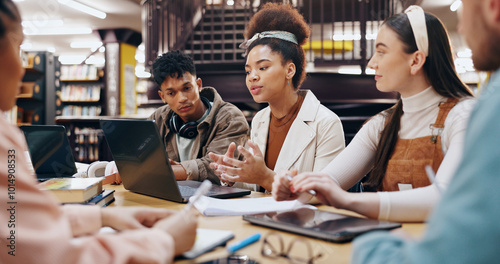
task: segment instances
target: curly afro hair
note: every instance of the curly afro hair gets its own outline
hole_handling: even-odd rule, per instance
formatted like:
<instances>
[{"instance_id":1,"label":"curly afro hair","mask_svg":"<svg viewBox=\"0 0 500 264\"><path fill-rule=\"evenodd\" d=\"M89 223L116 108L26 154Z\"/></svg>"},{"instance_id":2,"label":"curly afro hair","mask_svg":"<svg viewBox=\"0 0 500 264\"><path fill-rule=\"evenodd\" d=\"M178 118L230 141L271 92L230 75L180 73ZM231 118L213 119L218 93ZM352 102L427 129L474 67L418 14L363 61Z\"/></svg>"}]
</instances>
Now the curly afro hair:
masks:
<instances>
[{"instance_id":1,"label":"curly afro hair","mask_svg":"<svg viewBox=\"0 0 500 264\"><path fill-rule=\"evenodd\" d=\"M306 66L306 60L304 51L301 46L306 42L310 35L310 29L303 17L299 12L290 5L274 3L267 3L251 18L244 35L247 40L257 33L268 31L286 31L292 33L296 36L299 45L284 40L273 38L263 38L256 41L249 46L247 50L247 55L256 45L266 45L270 47L272 51L276 52L282 55L283 59L283 65L290 60L296 65L296 73L292 79L293 86L296 90L299 89L306 76L305 68Z\"/></svg>"},{"instance_id":2,"label":"curly afro hair","mask_svg":"<svg viewBox=\"0 0 500 264\"><path fill-rule=\"evenodd\" d=\"M190 75L196 76L196 71L194 63L191 57L185 54L180 51L170 51L160 56L154 61L153 66L153 77L155 82L160 86L164 81L167 77L177 78L181 78L186 71L192 74Z\"/></svg>"}]
</instances>

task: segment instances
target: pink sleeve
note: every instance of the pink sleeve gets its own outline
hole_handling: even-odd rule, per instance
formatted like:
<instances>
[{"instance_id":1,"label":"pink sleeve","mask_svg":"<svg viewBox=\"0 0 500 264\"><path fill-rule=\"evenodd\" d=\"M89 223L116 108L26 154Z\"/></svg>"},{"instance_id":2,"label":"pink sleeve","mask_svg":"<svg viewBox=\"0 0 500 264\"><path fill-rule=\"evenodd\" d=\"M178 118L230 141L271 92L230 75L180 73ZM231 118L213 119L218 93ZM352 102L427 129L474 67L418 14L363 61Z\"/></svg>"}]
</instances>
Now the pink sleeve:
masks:
<instances>
[{"instance_id":1,"label":"pink sleeve","mask_svg":"<svg viewBox=\"0 0 500 264\"><path fill-rule=\"evenodd\" d=\"M74 238L74 234L78 235L91 233L95 232L100 224L100 215L96 209L91 207L80 210L68 207L63 210L53 197L36 189L36 181L33 176L29 174L24 156L24 139L17 129L6 123L0 114L0 165L0 219L0 233L2 244L0 251L0 263L69 263L73 264L80 263L169 263L173 261L174 253L173 239L166 233L151 229L134 230L112 234L106 233L95 233L91 235ZM10 166L6 164L16 164Z\"/></svg>"},{"instance_id":2,"label":"pink sleeve","mask_svg":"<svg viewBox=\"0 0 500 264\"><path fill-rule=\"evenodd\" d=\"M97 206L77 205L65 205L60 207L63 209L64 214L69 221L71 227L72 233L74 237L95 233L102 227L101 218L101 208Z\"/></svg>"}]
</instances>

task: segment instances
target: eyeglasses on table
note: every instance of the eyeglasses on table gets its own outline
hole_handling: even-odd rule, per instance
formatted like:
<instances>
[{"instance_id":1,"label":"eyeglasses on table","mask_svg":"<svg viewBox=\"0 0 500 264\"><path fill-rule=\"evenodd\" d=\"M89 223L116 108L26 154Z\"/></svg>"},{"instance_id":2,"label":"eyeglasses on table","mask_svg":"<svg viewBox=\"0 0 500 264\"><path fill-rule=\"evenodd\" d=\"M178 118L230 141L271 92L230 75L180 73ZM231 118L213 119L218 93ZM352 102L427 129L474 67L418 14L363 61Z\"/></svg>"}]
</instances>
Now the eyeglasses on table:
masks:
<instances>
[{"instance_id":1,"label":"eyeglasses on table","mask_svg":"<svg viewBox=\"0 0 500 264\"><path fill-rule=\"evenodd\" d=\"M311 244L307 240L300 238L296 238L289 243L287 247L286 247L282 236L275 232L271 232L265 236L263 242L262 246L261 253L264 257L275 258L283 257L288 259L292 263L302 263L313 264L315 260L319 259L323 255L319 253L315 255L314 254Z\"/></svg>"}]
</instances>

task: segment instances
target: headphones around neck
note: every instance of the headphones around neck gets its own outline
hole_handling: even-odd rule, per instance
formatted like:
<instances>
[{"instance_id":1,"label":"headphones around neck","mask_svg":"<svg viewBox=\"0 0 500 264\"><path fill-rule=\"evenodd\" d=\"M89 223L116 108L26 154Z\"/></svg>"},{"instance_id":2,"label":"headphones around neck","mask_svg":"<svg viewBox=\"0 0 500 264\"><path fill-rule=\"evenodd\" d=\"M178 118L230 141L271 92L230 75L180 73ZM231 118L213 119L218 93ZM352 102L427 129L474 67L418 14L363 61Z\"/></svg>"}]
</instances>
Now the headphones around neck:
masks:
<instances>
[{"instance_id":1,"label":"headphones around neck","mask_svg":"<svg viewBox=\"0 0 500 264\"><path fill-rule=\"evenodd\" d=\"M171 131L178 134L180 136L185 138L192 139L196 137L198 133L197 128L198 122L196 121L191 121L184 123L182 119L174 112L168 122L168 126ZM211 104L209 100L207 98L200 96L200 98L207 108L209 113L211 110Z\"/></svg>"}]
</instances>

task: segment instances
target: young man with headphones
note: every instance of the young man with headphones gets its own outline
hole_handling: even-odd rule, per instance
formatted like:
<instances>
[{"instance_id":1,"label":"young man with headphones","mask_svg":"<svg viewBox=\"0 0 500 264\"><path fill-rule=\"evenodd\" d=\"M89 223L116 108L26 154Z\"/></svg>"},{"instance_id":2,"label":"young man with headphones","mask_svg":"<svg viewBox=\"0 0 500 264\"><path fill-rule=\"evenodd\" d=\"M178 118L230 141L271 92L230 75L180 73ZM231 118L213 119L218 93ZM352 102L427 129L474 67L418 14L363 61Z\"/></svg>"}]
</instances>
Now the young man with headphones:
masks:
<instances>
[{"instance_id":1,"label":"young man with headphones","mask_svg":"<svg viewBox=\"0 0 500 264\"><path fill-rule=\"evenodd\" d=\"M209 152L224 154L231 141L240 145L246 143L249 126L244 115L236 106L224 101L213 87L202 87L202 80L196 76L196 70L192 58L178 51L170 51L157 58L153 65L153 76L155 81L159 86L159 94L162 100L166 104L158 109L150 116L157 124L164 141L171 165L177 180L189 180L202 181L206 178L219 185L219 179L209 166L211 160L208 156Z\"/></svg>"}]
</instances>

